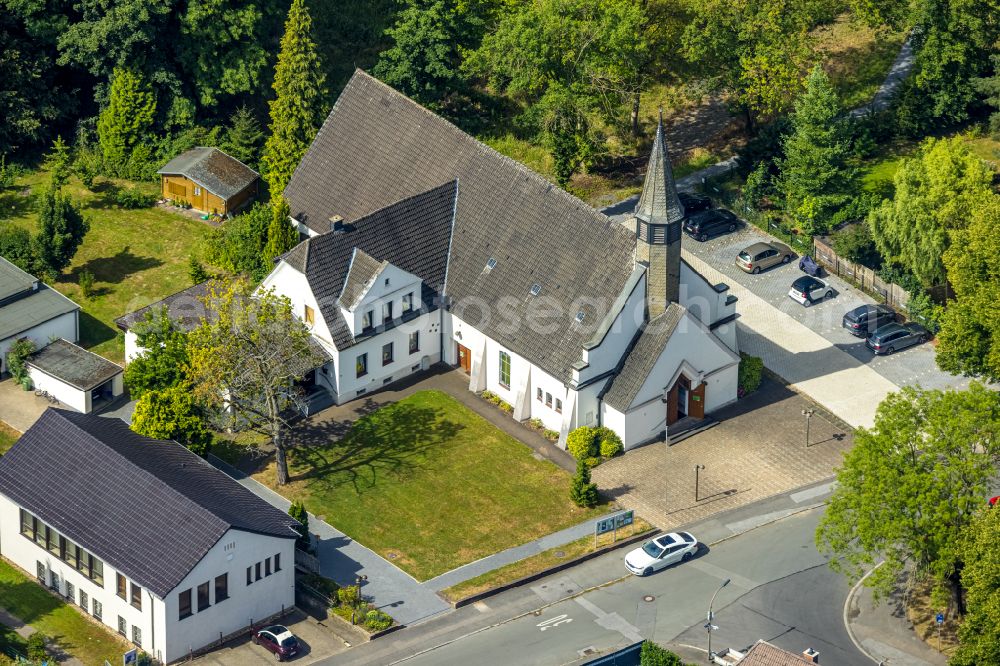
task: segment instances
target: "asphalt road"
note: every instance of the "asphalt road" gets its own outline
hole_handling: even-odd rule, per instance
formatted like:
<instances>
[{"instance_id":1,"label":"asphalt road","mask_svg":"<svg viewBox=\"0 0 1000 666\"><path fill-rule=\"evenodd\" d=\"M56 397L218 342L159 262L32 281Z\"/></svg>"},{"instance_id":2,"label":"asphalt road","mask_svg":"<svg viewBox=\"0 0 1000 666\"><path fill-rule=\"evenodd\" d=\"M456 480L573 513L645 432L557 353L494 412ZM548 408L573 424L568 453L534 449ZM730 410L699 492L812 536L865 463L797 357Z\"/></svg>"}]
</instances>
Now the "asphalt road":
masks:
<instances>
[{"instance_id":1,"label":"asphalt road","mask_svg":"<svg viewBox=\"0 0 1000 666\"><path fill-rule=\"evenodd\" d=\"M708 601L724 579L732 579L716 599L713 648L745 647L762 637L795 652L811 646L830 656L824 663L865 666L871 662L854 648L843 625L842 612L849 588L845 581L828 570L825 558L814 549L813 536L821 509L813 509L753 530L701 551L696 559L644 578L631 576L560 602L567 593L579 592L587 577L613 577L624 556L624 550L542 581L530 588L510 592L516 601L500 595L478 609L463 609L435 624L407 629L410 636L366 650L354 650L324 663L435 665L500 664L550 665L579 663L648 637L664 645L683 644L688 659L705 654L696 650L706 642L703 627Z\"/></svg>"}]
</instances>

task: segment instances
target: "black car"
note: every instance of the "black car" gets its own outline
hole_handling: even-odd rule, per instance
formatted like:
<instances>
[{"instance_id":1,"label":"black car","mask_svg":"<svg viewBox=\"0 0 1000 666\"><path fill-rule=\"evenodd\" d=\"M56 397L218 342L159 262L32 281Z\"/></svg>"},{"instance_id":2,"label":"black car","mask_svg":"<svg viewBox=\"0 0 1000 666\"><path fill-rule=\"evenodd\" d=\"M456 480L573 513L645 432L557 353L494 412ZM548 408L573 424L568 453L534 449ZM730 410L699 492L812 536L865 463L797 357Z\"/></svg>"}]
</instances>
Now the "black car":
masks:
<instances>
[{"instance_id":1,"label":"black car","mask_svg":"<svg viewBox=\"0 0 1000 666\"><path fill-rule=\"evenodd\" d=\"M896 321L896 314L894 310L887 306L880 304L874 305L862 305L844 314L841 325L852 334L858 337L866 337L882 326Z\"/></svg>"},{"instance_id":2,"label":"black car","mask_svg":"<svg viewBox=\"0 0 1000 666\"><path fill-rule=\"evenodd\" d=\"M697 212L707 210L712 208L712 203L710 198L706 196L682 192L677 194L680 202L683 206L686 213L690 215Z\"/></svg>"},{"instance_id":3,"label":"black car","mask_svg":"<svg viewBox=\"0 0 1000 666\"><path fill-rule=\"evenodd\" d=\"M876 355L889 354L926 341L930 336L928 330L916 323L909 322L904 324L893 323L884 325L873 332L866 340L866 344Z\"/></svg>"},{"instance_id":4,"label":"black car","mask_svg":"<svg viewBox=\"0 0 1000 666\"><path fill-rule=\"evenodd\" d=\"M683 230L698 241L706 241L711 237L736 230L741 221L732 212L724 209L711 209L694 214L685 221Z\"/></svg>"}]
</instances>

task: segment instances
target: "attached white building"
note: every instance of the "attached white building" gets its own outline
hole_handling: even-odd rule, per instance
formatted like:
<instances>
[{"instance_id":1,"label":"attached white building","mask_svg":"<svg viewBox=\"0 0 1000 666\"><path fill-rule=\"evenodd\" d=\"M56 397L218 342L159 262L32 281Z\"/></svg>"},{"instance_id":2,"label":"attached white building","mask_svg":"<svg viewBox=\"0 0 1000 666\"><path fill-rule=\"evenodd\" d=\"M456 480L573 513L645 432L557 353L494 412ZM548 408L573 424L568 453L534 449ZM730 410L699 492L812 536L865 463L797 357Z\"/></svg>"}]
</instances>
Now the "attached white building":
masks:
<instances>
[{"instance_id":1,"label":"attached white building","mask_svg":"<svg viewBox=\"0 0 1000 666\"><path fill-rule=\"evenodd\" d=\"M308 238L283 258L262 285L286 296L332 359L317 372L316 381L338 404L352 400L441 360L468 372L471 391L492 390L514 407L514 419L537 418L564 438L575 426L606 424L621 434L627 448L663 437L667 425L686 417L696 419L736 399L738 364L735 334L735 302L726 285L712 285L680 260L681 226L686 214L677 196L662 131L659 127L642 195L628 225L618 224L520 164L500 154L360 70L347 85L285 190L294 223Z\"/></svg>"},{"instance_id":2,"label":"attached white building","mask_svg":"<svg viewBox=\"0 0 1000 666\"><path fill-rule=\"evenodd\" d=\"M76 343L79 338L79 305L0 256L0 374L9 371L6 360L10 346L19 339L26 338L34 342L36 348L42 348L52 340L60 338Z\"/></svg>"},{"instance_id":3,"label":"attached white building","mask_svg":"<svg viewBox=\"0 0 1000 666\"><path fill-rule=\"evenodd\" d=\"M125 364L146 351L139 345L136 327L146 321L148 316L154 315L163 308L178 330L188 332L197 327L208 314L204 299L210 294L214 284L213 280L208 280L175 293L116 319L115 324L125 335Z\"/></svg>"},{"instance_id":4,"label":"attached white building","mask_svg":"<svg viewBox=\"0 0 1000 666\"><path fill-rule=\"evenodd\" d=\"M0 460L0 553L49 588L159 660L169 663L277 614L294 605L294 521L179 444L138 436L119 420L49 409Z\"/></svg>"},{"instance_id":5,"label":"attached white building","mask_svg":"<svg viewBox=\"0 0 1000 666\"><path fill-rule=\"evenodd\" d=\"M62 403L86 415L108 403L123 393L123 367L63 339L56 339L26 359L27 370L35 389L44 390Z\"/></svg>"}]
</instances>

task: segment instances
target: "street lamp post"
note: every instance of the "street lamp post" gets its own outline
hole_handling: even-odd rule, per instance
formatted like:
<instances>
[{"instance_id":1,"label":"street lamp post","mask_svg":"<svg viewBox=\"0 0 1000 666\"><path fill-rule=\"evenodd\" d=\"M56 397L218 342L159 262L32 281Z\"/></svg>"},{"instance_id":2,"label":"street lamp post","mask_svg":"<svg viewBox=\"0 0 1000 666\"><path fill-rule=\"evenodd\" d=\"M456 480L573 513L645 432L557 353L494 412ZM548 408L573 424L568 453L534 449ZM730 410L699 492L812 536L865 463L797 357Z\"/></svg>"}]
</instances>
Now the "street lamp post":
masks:
<instances>
[{"instance_id":1,"label":"street lamp post","mask_svg":"<svg viewBox=\"0 0 1000 666\"><path fill-rule=\"evenodd\" d=\"M713 656L711 644L713 627L712 623L713 617L713 610L714 602L719 592L731 582L731 579L725 579L713 595L708 609L706 626L708 642L708 663L712 663L712 656Z\"/></svg>"},{"instance_id":2,"label":"street lamp post","mask_svg":"<svg viewBox=\"0 0 1000 666\"><path fill-rule=\"evenodd\" d=\"M705 466L697 463L694 467L695 477L695 502L699 501L699 476L700 470L704 470Z\"/></svg>"},{"instance_id":3,"label":"street lamp post","mask_svg":"<svg viewBox=\"0 0 1000 666\"><path fill-rule=\"evenodd\" d=\"M357 575L355 579L355 584L357 592L357 595L352 608L352 625L355 624L356 614L358 607L361 602L361 587L363 583L367 581L367 575Z\"/></svg>"},{"instance_id":4,"label":"street lamp post","mask_svg":"<svg viewBox=\"0 0 1000 666\"><path fill-rule=\"evenodd\" d=\"M800 412L806 417L806 433L805 442L807 449L810 445L810 422L811 418L816 411L813 409L804 409Z\"/></svg>"}]
</instances>

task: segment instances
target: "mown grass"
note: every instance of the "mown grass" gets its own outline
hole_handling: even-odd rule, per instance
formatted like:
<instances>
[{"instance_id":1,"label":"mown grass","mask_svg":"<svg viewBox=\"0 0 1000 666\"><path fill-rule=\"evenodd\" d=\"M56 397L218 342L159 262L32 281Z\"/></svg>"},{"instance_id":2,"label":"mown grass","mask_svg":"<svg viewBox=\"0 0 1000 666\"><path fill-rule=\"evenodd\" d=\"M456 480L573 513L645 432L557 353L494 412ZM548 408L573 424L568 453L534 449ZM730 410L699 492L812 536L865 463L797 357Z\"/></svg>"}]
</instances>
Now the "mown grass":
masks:
<instances>
[{"instance_id":1,"label":"mown grass","mask_svg":"<svg viewBox=\"0 0 1000 666\"><path fill-rule=\"evenodd\" d=\"M906 37L905 31L878 34L872 29L852 21L849 15L845 14L832 23L821 26L812 32L816 42L816 51L822 60L824 67L840 97L844 108L851 109L869 103L884 80Z\"/></svg>"},{"instance_id":2,"label":"mown grass","mask_svg":"<svg viewBox=\"0 0 1000 666\"><path fill-rule=\"evenodd\" d=\"M0 420L0 455L1 455L11 448L20 437L22 433Z\"/></svg>"},{"instance_id":3,"label":"mown grass","mask_svg":"<svg viewBox=\"0 0 1000 666\"><path fill-rule=\"evenodd\" d=\"M112 663L119 663L122 654L130 647L106 628L82 616L80 611L56 598L7 561L0 558L0 606L26 624L43 633L57 643L59 647L88 666L103 664L105 659ZM8 538L21 538L15 535Z\"/></svg>"},{"instance_id":4,"label":"mown grass","mask_svg":"<svg viewBox=\"0 0 1000 666\"><path fill-rule=\"evenodd\" d=\"M550 549L516 562L504 566L443 590L439 593L447 600L453 602L520 579L540 572L613 543L614 534L608 533L598 537L596 548L594 536L588 536L559 547ZM618 540L652 529L646 521L637 517L632 529L626 528L618 534ZM623 566L622 575L626 573Z\"/></svg>"},{"instance_id":5,"label":"mown grass","mask_svg":"<svg viewBox=\"0 0 1000 666\"><path fill-rule=\"evenodd\" d=\"M158 193L158 185L153 183L110 182L99 178L94 191L89 190L73 177L64 189L80 204L91 227L72 262L55 283L55 288L81 305L80 329L81 345L114 361L122 362L124 355L124 341L113 322L115 318L190 286L187 268L190 253L199 253L212 228L205 223L156 207L137 210L123 210L115 205L110 195L113 187L135 187L149 194ZM0 219L6 219L34 234L37 229L37 195L48 182L49 174L41 169L18 179L14 187L0 193ZM78 285L79 275L85 269L94 275L94 296L84 300Z\"/></svg>"},{"instance_id":6,"label":"mown grass","mask_svg":"<svg viewBox=\"0 0 1000 666\"><path fill-rule=\"evenodd\" d=\"M309 510L422 581L483 557L606 513L606 504L589 510L576 507L569 499L570 475L550 462L534 459L531 450L449 396L438 391L423 391L361 417L345 433L340 423L315 424L295 434L297 445L291 456L292 481L283 487L276 487L273 463L255 477L288 498L302 500Z\"/></svg>"}]
</instances>

